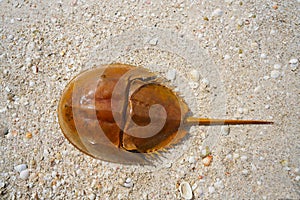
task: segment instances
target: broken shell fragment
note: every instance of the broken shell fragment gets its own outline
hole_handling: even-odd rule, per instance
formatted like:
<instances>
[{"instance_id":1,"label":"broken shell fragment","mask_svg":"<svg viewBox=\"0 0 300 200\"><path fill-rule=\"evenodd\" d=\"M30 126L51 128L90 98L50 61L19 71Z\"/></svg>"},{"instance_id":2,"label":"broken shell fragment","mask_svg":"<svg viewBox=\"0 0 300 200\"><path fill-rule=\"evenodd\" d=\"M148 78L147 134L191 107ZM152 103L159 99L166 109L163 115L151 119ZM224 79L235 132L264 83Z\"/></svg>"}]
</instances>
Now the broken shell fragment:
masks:
<instances>
[{"instance_id":1,"label":"broken shell fragment","mask_svg":"<svg viewBox=\"0 0 300 200\"><path fill-rule=\"evenodd\" d=\"M182 198L183 197L185 199L189 200L193 198L193 195L191 187L189 183L187 182L182 182L179 187L180 193Z\"/></svg>"},{"instance_id":2,"label":"broken shell fragment","mask_svg":"<svg viewBox=\"0 0 300 200\"><path fill-rule=\"evenodd\" d=\"M206 156L206 157L202 159L202 161L204 165L205 166L209 166L211 164L213 157L212 155L210 155Z\"/></svg>"}]
</instances>

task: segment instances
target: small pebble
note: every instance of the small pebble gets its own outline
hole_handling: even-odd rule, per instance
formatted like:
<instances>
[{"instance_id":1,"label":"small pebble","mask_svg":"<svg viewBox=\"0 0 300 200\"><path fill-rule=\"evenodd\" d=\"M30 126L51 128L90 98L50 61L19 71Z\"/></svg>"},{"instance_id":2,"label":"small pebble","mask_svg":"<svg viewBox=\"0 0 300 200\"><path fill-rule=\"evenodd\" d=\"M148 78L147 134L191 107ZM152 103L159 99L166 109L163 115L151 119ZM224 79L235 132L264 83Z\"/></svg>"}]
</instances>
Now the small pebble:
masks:
<instances>
[{"instance_id":1,"label":"small pebble","mask_svg":"<svg viewBox=\"0 0 300 200\"><path fill-rule=\"evenodd\" d=\"M33 73L37 73L37 67L36 66L32 66L31 68Z\"/></svg>"},{"instance_id":2,"label":"small pebble","mask_svg":"<svg viewBox=\"0 0 300 200\"><path fill-rule=\"evenodd\" d=\"M9 35L8 38L8 40L12 41L14 38L14 36L13 35Z\"/></svg>"},{"instance_id":3,"label":"small pebble","mask_svg":"<svg viewBox=\"0 0 300 200\"><path fill-rule=\"evenodd\" d=\"M270 108L270 105L265 105L265 108L268 109Z\"/></svg>"},{"instance_id":4,"label":"small pebble","mask_svg":"<svg viewBox=\"0 0 300 200\"><path fill-rule=\"evenodd\" d=\"M274 69L280 69L281 67L281 65L280 64L276 64L272 67L274 67Z\"/></svg>"},{"instance_id":5,"label":"small pebble","mask_svg":"<svg viewBox=\"0 0 300 200\"><path fill-rule=\"evenodd\" d=\"M196 161L194 156L190 156L188 160L189 163L192 164L196 162Z\"/></svg>"},{"instance_id":6,"label":"small pebble","mask_svg":"<svg viewBox=\"0 0 300 200\"><path fill-rule=\"evenodd\" d=\"M197 183L194 183L192 186L192 190L194 190L198 187Z\"/></svg>"},{"instance_id":7,"label":"small pebble","mask_svg":"<svg viewBox=\"0 0 300 200\"><path fill-rule=\"evenodd\" d=\"M82 175L82 170L81 169L77 169L76 172L77 175L80 176Z\"/></svg>"},{"instance_id":8,"label":"small pebble","mask_svg":"<svg viewBox=\"0 0 300 200\"><path fill-rule=\"evenodd\" d=\"M291 168L287 166L283 168L285 169L283 170L290 171L291 169Z\"/></svg>"},{"instance_id":9,"label":"small pebble","mask_svg":"<svg viewBox=\"0 0 300 200\"><path fill-rule=\"evenodd\" d=\"M32 65L32 59L29 57L28 56L25 60L26 64L27 67L31 67Z\"/></svg>"},{"instance_id":10,"label":"small pebble","mask_svg":"<svg viewBox=\"0 0 300 200\"><path fill-rule=\"evenodd\" d=\"M252 48L258 48L259 47L258 43L254 42L252 42L251 45Z\"/></svg>"},{"instance_id":11,"label":"small pebble","mask_svg":"<svg viewBox=\"0 0 300 200\"><path fill-rule=\"evenodd\" d=\"M195 89L199 87L199 83L195 82L190 82L188 83L191 88L194 89Z\"/></svg>"},{"instance_id":12,"label":"small pebble","mask_svg":"<svg viewBox=\"0 0 300 200\"><path fill-rule=\"evenodd\" d=\"M54 179L57 175L57 172L56 171L52 171L51 175Z\"/></svg>"},{"instance_id":13,"label":"small pebble","mask_svg":"<svg viewBox=\"0 0 300 200\"><path fill-rule=\"evenodd\" d=\"M153 39L149 40L149 44L152 45L157 45L158 41L158 38L151 38Z\"/></svg>"},{"instance_id":14,"label":"small pebble","mask_svg":"<svg viewBox=\"0 0 300 200\"><path fill-rule=\"evenodd\" d=\"M300 176L296 176L295 180L298 181L300 180Z\"/></svg>"},{"instance_id":15,"label":"small pebble","mask_svg":"<svg viewBox=\"0 0 300 200\"><path fill-rule=\"evenodd\" d=\"M257 86L254 90L255 93L259 92L261 90L261 86Z\"/></svg>"},{"instance_id":16,"label":"small pebble","mask_svg":"<svg viewBox=\"0 0 300 200\"><path fill-rule=\"evenodd\" d=\"M214 156L209 155L207 156L206 157L202 159L202 161L204 165L205 166L209 166L211 164L213 157Z\"/></svg>"},{"instance_id":17,"label":"small pebble","mask_svg":"<svg viewBox=\"0 0 300 200\"><path fill-rule=\"evenodd\" d=\"M231 58L230 55L226 54L224 57L224 60L227 60Z\"/></svg>"},{"instance_id":18,"label":"small pebble","mask_svg":"<svg viewBox=\"0 0 300 200\"><path fill-rule=\"evenodd\" d=\"M63 58L65 56L66 52L67 51L63 50L61 52L60 50L60 54Z\"/></svg>"},{"instance_id":19,"label":"small pebble","mask_svg":"<svg viewBox=\"0 0 300 200\"><path fill-rule=\"evenodd\" d=\"M172 167L172 163L170 162L166 164L165 165L166 168L171 168Z\"/></svg>"},{"instance_id":20,"label":"small pebble","mask_svg":"<svg viewBox=\"0 0 300 200\"><path fill-rule=\"evenodd\" d=\"M214 193L215 192L215 188L212 186L211 185L208 189L210 194Z\"/></svg>"},{"instance_id":21,"label":"small pebble","mask_svg":"<svg viewBox=\"0 0 300 200\"><path fill-rule=\"evenodd\" d=\"M276 33L276 32L273 28L270 32L270 35L275 35Z\"/></svg>"},{"instance_id":22,"label":"small pebble","mask_svg":"<svg viewBox=\"0 0 300 200\"><path fill-rule=\"evenodd\" d=\"M95 200L96 199L96 195L93 193L88 196L89 200Z\"/></svg>"},{"instance_id":23,"label":"small pebble","mask_svg":"<svg viewBox=\"0 0 300 200\"><path fill-rule=\"evenodd\" d=\"M238 113L243 114L243 108L239 108L237 109Z\"/></svg>"},{"instance_id":24,"label":"small pebble","mask_svg":"<svg viewBox=\"0 0 300 200\"><path fill-rule=\"evenodd\" d=\"M218 179L217 180L214 184L214 187L222 189L224 188L224 184L223 184L222 180Z\"/></svg>"},{"instance_id":25,"label":"small pebble","mask_svg":"<svg viewBox=\"0 0 300 200\"><path fill-rule=\"evenodd\" d=\"M192 71L191 69L190 75L191 73L191 77L193 81L198 81L200 77L200 75L198 71L194 69Z\"/></svg>"},{"instance_id":26,"label":"small pebble","mask_svg":"<svg viewBox=\"0 0 300 200\"><path fill-rule=\"evenodd\" d=\"M226 154L226 159L231 160L233 156L231 155L233 154L228 154L227 156Z\"/></svg>"},{"instance_id":27,"label":"small pebble","mask_svg":"<svg viewBox=\"0 0 300 200\"><path fill-rule=\"evenodd\" d=\"M298 65L298 59L294 59L296 58L292 59L289 61L290 66L292 71L295 71L297 69Z\"/></svg>"},{"instance_id":28,"label":"small pebble","mask_svg":"<svg viewBox=\"0 0 300 200\"><path fill-rule=\"evenodd\" d=\"M176 76L176 70L174 69L169 70L166 74L166 77L167 79L173 81L171 80L175 80Z\"/></svg>"},{"instance_id":29,"label":"small pebble","mask_svg":"<svg viewBox=\"0 0 300 200\"><path fill-rule=\"evenodd\" d=\"M242 25L243 27L244 21L240 19L237 21L237 25L241 27Z\"/></svg>"},{"instance_id":30,"label":"small pebble","mask_svg":"<svg viewBox=\"0 0 300 200\"><path fill-rule=\"evenodd\" d=\"M27 180L29 176L29 171L30 170L26 169L20 172L20 178L24 180Z\"/></svg>"},{"instance_id":31,"label":"small pebble","mask_svg":"<svg viewBox=\"0 0 300 200\"><path fill-rule=\"evenodd\" d=\"M130 181L131 183L132 179L128 177L129 178L126 178L125 182L129 183Z\"/></svg>"},{"instance_id":32,"label":"small pebble","mask_svg":"<svg viewBox=\"0 0 300 200\"><path fill-rule=\"evenodd\" d=\"M264 161L266 159L264 157L260 156L259 159L260 161Z\"/></svg>"},{"instance_id":33,"label":"small pebble","mask_svg":"<svg viewBox=\"0 0 300 200\"><path fill-rule=\"evenodd\" d=\"M9 133L9 129L6 127L4 128L3 129L1 135L2 133L2 137L3 136L7 135Z\"/></svg>"},{"instance_id":34,"label":"small pebble","mask_svg":"<svg viewBox=\"0 0 300 200\"><path fill-rule=\"evenodd\" d=\"M244 155L240 157L241 161L245 162L246 160L247 162L248 157Z\"/></svg>"},{"instance_id":35,"label":"small pebble","mask_svg":"<svg viewBox=\"0 0 300 200\"><path fill-rule=\"evenodd\" d=\"M32 159L31 158L30 163L31 168L35 168L37 163L36 160Z\"/></svg>"},{"instance_id":36,"label":"small pebble","mask_svg":"<svg viewBox=\"0 0 300 200\"><path fill-rule=\"evenodd\" d=\"M257 167L252 163L251 164L251 170L253 171L257 171Z\"/></svg>"},{"instance_id":37,"label":"small pebble","mask_svg":"<svg viewBox=\"0 0 300 200\"><path fill-rule=\"evenodd\" d=\"M243 112L244 114L248 114L249 111L248 108L243 108Z\"/></svg>"},{"instance_id":38,"label":"small pebble","mask_svg":"<svg viewBox=\"0 0 300 200\"><path fill-rule=\"evenodd\" d=\"M217 17L219 17L223 15L223 11L222 10L218 8L219 9L215 9L212 13L212 16Z\"/></svg>"},{"instance_id":39,"label":"small pebble","mask_svg":"<svg viewBox=\"0 0 300 200\"><path fill-rule=\"evenodd\" d=\"M7 86L6 85L5 90L9 93L11 91L9 87Z\"/></svg>"},{"instance_id":40,"label":"small pebble","mask_svg":"<svg viewBox=\"0 0 300 200\"><path fill-rule=\"evenodd\" d=\"M261 185L263 183L261 181L257 181L257 185Z\"/></svg>"},{"instance_id":41,"label":"small pebble","mask_svg":"<svg viewBox=\"0 0 300 200\"><path fill-rule=\"evenodd\" d=\"M0 181L0 189L5 187L5 183L2 181Z\"/></svg>"},{"instance_id":42,"label":"small pebble","mask_svg":"<svg viewBox=\"0 0 300 200\"><path fill-rule=\"evenodd\" d=\"M246 169L242 170L242 174L245 175L249 174L248 173L248 171L249 170Z\"/></svg>"},{"instance_id":43,"label":"small pebble","mask_svg":"<svg viewBox=\"0 0 300 200\"><path fill-rule=\"evenodd\" d=\"M276 4L275 4L272 6L274 10L277 10L278 9L278 5Z\"/></svg>"},{"instance_id":44,"label":"small pebble","mask_svg":"<svg viewBox=\"0 0 300 200\"><path fill-rule=\"evenodd\" d=\"M9 70L5 69L4 68L3 73L4 75L8 75L9 74Z\"/></svg>"},{"instance_id":45,"label":"small pebble","mask_svg":"<svg viewBox=\"0 0 300 200\"><path fill-rule=\"evenodd\" d=\"M21 164L14 167L14 169L18 172L20 173L22 171L26 169L27 169L27 165L25 164Z\"/></svg>"},{"instance_id":46,"label":"small pebble","mask_svg":"<svg viewBox=\"0 0 300 200\"><path fill-rule=\"evenodd\" d=\"M233 153L233 157L234 159L238 159L240 157L238 153Z\"/></svg>"},{"instance_id":47,"label":"small pebble","mask_svg":"<svg viewBox=\"0 0 300 200\"><path fill-rule=\"evenodd\" d=\"M263 53L262 53L260 57L264 59L267 58L267 55Z\"/></svg>"},{"instance_id":48,"label":"small pebble","mask_svg":"<svg viewBox=\"0 0 300 200\"><path fill-rule=\"evenodd\" d=\"M29 51L33 51L35 48L36 44L34 42L30 42L27 47Z\"/></svg>"},{"instance_id":49,"label":"small pebble","mask_svg":"<svg viewBox=\"0 0 300 200\"><path fill-rule=\"evenodd\" d=\"M124 186L128 188L133 187L133 183L131 178L127 178L124 183Z\"/></svg>"},{"instance_id":50,"label":"small pebble","mask_svg":"<svg viewBox=\"0 0 300 200\"><path fill-rule=\"evenodd\" d=\"M289 62L290 64L294 64L298 63L298 59L293 58L293 60L292 58Z\"/></svg>"},{"instance_id":51,"label":"small pebble","mask_svg":"<svg viewBox=\"0 0 300 200\"><path fill-rule=\"evenodd\" d=\"M208 156L211 152L210 151L208 147L202 149L202 147L198 148L201 150L201 156L204 157Z\"/></svg>"},{"instance_id":52,"label":"small pebble","mask_svg":"<svg viewBox=\"0 0 300 200\"><path fill-rule=\"evenodd\" d=\"M31 139L32 137L32 133L28 132L27 132L25 136L27 139Z\"/></svg>"},{"instance_id":53,"label":"small pebble","mask_svg":"<svg viewBox=\"0 0 300 200\"><path fill-rule=\"evenodd\" d=\"M210 84L209 80L205 78L204 79L203 77L202 82L205 86L206 87Z\"/></svg>"},{"instance_id":54,"label":"small pebble","mask_svg":"<svg viewBox=\"0 0 300 200\"><path fill-rule=\"evenodd\" d=\"M204 193L203 189L199 188L196 190L196 194L199 194L197 196L201 198L204 194Z\"/></svg>"},{"instance_id":55,"label":"small pebble","mask_svg":"<svg viewBox=\"0 0 300 200\"><path fill-rule=\"evenodd\" d=\"M221 134L225 136L229 135L230 131L230 127L228 126L222 126L221 130Z\"/></svg>"},{"instance_id":56,"label":"small pebble","mask_svg":"<svg viewBox=\"0 0 300 200\"><path fill-rule=\"evenodd\" d=\"M29 86L32 87L35 85L35 82L30 80L29 82Z\"/></svg>"},{"instance_id":57,"label":"small pebble","mask_svg":"<svg viewBox=\"0 0 300 200\"><path fill-rule=\"evenodd\" d=\"M271 71L271 77L275 79L279 77L280 76L280 72L278 70L275 70Z\"/></svg>"}]
</instances>

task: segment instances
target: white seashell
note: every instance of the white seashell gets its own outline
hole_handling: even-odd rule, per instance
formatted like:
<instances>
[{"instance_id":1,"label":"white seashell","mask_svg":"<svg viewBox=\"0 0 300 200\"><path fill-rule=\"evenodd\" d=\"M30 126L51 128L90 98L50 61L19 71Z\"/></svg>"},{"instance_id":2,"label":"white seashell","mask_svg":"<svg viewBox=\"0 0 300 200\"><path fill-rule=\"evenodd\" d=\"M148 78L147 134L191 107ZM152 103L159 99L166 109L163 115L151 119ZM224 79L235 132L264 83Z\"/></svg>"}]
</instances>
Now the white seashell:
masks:
<instances>
[{"instance_id":1,"label":"white seashell","mask_svg":"<svg viewBox=\"0 0 300 200\"><path fill-rule=\"evenodd\" d=\"M170 70L166 73L166 77L167 79L172 81L175 80L176 76L176 70L172 69Z\"/></svg>"},{"instance_id":2,"label":"white seashell","mask_svg":"<svg viewBox=\"0 0 300 200\"><path fill-rule=\"evenodd\" d=\"M189 157L188 161L191 165L192 164L196 162L196 160L194 156L190 156L192 157Z\"/></svg>"},{"instance_id":3,"label":"white seashell","mask_svg":"<svg viewBox=\"0 0 300 200\"><path fill-rule=\"evenodd\" d=\"M298 59L294 58L290 60L289 63L292 64L297 64L298 63Z\"/></svg>"},{"instance_id":4,"label":"white seashell","mask_svg":"<svg viewBox=\"0 0 300 200\"><path fill-rule=\"evenodd\" d=\"M179 187L181 196L182 197L185 199L188 199L189 200L193 198L193 195L191 187L189 183L187 182L182 182Z\"/></svg>"},{"instance_id":5,"label":"white seashell","mask_svg":"<svg viewBox=\"0 0 300 200\"><path fill-rule=\"evenodd\" d=\"M4 188L6 184L4 184L6 183L1 181L0 184L0 189Z\"/></svg>"},{"instance_id":6,"label":"white seashell","mask_svg":"<svg viewBox=\"0 0 300 200\"><path fill-rule=\"evenodd\" d=\"M124 186L127 188L133 187L133 183L131 178L127 178L124 183Z\"/></svg>"},{"instance_id":7,"label":"white seashell","mask_svg":"<svg viewBox=\"0 0 300 200\"><path fill-rule=\"evenodd\" d=\"M280 76L280 72L278 70L275 70L271 71L271 77L275 79L279 77Z\"/></svg>"},{"instance_id":8,"label":"white seashell","mask_svg":"<svg viewBox=\"0 0 300 200\"><path fill-rule=\"evenodd\" d=\"M229 135L230 131L230 130L229 126L222 126L221 130L221 134L225 136Z\"/></svg>"},{"instance_id":9,"label":"white seashell","mask_svg":"<svg viewBox=\"0 0 300 200\"><path fill-rule=\"evenodd\" d=\"M149 40L149 44L152 45L157 45L158 41L158 38L153 38Z\"/></svg>"},{"instance_id":10,"label":"white seashell","mask_svg":"<svg viewBox=\"0 0 300 200\"><path fill-rule=\"evenodd\" d=\"M30 170L26 169L20 172L20 178L24 180L27 180L29 176L29 171Z\"/></svg>"},{"instance_id":11,"label":"white seashell","mask_svg":"<svg viewBox=\"0 0 300 200\"><path fill-rule=\"evenodd\" d=\"M292 59L289 61L291 68L292 71L295 71L297 69L298 65L298 59L294 58L295 59Z\"/></svg>"},{"instance_id":12,"label":"white seashell","mask_svg":"<svg viewBox=\"0 0 300 200\"><path fill-rule=\"evenodd\" d=\"M219 8L217 9L212 12L212 16L217 17L218 17L222 16L224 12L220 9Z\"/></svg>"},{"instance_id":13,"label":"white seashell","mask_svg":"<svg viewBox=\"0 0 300 200\"><path fill-rule=\"evenodd\" d=\"M210 84L208 79L204 78L203 77L202 82L206 88L209 84Z\"/></svg>"},{"instance_id":14,"label":"white seashell","mask_svg":"<svg viewBox=\"0 0 300 200\"><path fill-rule=\"evenodd\" d=\"M21 164L14 167L14 168L17 172L21 173L20 172L27 169L27 165L25 164Z\"/></svg>"},{"instance_id":15,"label":"white seashell","mask_svg":"<svg viewBox=\"0 0 300 200\"><path fill-rule=\"evenodd\" d=\"M190 75L191 73L191 77L193 81L198 81L200 77L200 75L198 71L194 69L192 71L191 69Z\"/></svg>"}]
</instances>

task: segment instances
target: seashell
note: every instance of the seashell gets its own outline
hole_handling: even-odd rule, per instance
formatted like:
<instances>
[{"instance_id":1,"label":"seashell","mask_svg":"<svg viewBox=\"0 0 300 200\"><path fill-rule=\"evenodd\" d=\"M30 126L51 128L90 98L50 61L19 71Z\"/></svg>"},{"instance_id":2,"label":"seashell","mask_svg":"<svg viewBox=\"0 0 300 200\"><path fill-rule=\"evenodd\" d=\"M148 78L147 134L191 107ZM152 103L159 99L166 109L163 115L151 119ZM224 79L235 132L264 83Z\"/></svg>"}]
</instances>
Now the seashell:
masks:
<instances>
[{"instance_id":1,"label":"seashell","mask_svg":"<svg viewBox=\"0 0 300 200\"><path fill-rule=\"evenodd\" d=\"M163 85L163 79L156 76L157 75L143 68L124 64L110 64L87 70L74 77L66 87L61 97L58 108L58 117L60 126L66 138L77 148L84 153L98 159L112 162L128 164L149 164L149 159L147 159L147 154L168 148L173 144L178 143L187 133L187 127L194 125L213 125L236 124L269 124L273 122L250 120L228 120L189 117L189 109L185 102L170 89Z\"/></svg>"},{"instance_id":2,"label":"seashell","mask_svg":"<svg viewBox=\"0 0 300 200\"><path fill-rule=\"evenodd\" d=\"M14 167L14 169L18 172L20 172L27 169L27 165L25 164L21 164Z\"/></svg>"},{"instance_id":3,"label":"seashell","mask_svg":"<svg viewBox=\"0 0 300 200\"><path fill-rule=\"evenodd\" d=\"M199 81L200 75L198 71L198 70L193 69L192 71L191 69L190 75L191 73L191 77L193 81Z\"/></svg>"},{"instance_id":4,"label":"seashell","mask_svg":"<svg viewBox=\"0 0 300 200\"><path fill-rule=\"evenodd\" d=\"M187 182L182 182L179 187L180 193L182 198L183 197L185 199L189 200L193 198L193 195L191 187L189 183Z\"/></svg>"},{"instance_id":5,"label":"seashell","mask_svg":"<svg viewBox=\"0 0 300 200\"><path fill-rule=\"evenodd\" d=\"M212 155L209 155L205 157L202 159L202 161L204 165L205 166L209 166L211 164L213 157Z\"/></svg>"},{"instance_id":6,"label":"seashell","mask_svg":"<svg viewBox=\"0 0 300 200\"><path fill-rule=\"evenodd\" d=\"M29 177L29 171L30 170L26 169L20 172L20 178L24 180L27 180Z\"/></svg>"}]
</instances>

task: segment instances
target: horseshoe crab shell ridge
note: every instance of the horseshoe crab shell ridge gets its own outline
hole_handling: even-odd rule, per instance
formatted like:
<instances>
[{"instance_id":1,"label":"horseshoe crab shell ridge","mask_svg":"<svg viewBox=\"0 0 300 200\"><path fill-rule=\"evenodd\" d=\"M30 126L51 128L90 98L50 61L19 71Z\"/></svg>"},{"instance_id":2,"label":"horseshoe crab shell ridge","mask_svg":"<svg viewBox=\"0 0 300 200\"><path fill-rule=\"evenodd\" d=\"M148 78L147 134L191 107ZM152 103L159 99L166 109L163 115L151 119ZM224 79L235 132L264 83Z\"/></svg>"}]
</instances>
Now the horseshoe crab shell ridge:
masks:
<instances>
[{"instance_id":1,"label":"horseshoe crab shell ridge","mask_svg":"<svg viewBox=\"0 0 300 200\"><path fill-rule=\"evenodd\" d=\"M160 83L154 74L144 69L122 64L114 64L88 70L80 74L69 83L63 93L58 109L60 126L66 138L76 147L81 151L93 157L107 161L128 164L149 164L149 157L145 158L145 154L156 151L178 141L186 134L185 130L180 128L180 124L188 109L185 103L180 99L169 89ZM160 122L165 116L166 118L162 128L157 128L157 123L149 127L147 132L142 130L152 121ZM161 104L167 113L166 117L160 109L156 109L157 113L153 112L151 117L151 106ZM142 128L137 132L141 135L127 134L128 130L132 130L135 128ZM148 136L154 132L158 132L155 136ZM159 95L155 95L158 91Z\"/></svg>"}]
</instances>

